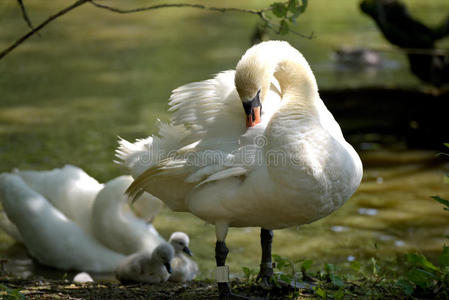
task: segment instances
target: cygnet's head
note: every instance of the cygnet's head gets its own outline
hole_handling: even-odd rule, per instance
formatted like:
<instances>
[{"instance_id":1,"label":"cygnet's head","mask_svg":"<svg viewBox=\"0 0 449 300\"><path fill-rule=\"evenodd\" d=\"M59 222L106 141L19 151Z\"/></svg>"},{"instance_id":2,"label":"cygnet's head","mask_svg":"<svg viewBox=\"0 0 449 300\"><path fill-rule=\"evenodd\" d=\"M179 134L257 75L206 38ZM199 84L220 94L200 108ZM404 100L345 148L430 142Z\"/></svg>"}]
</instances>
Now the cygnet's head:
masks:
<instances>
[{"instance_id":1,"label":"cygnet's head","mask_svg":"<svg viewBox=\"0 0 449 300\"><path fill-rule=\"evenodd\" d=\"M156 247L153 252L152 257L152 258L156 259L162 263L165 267L166 268L168 273L171 273L171 268L170 263L174 256L174 250L172 246L168 243L164 242Z\"/></svg>"},{"instance_id":2,"label":"cygnet's head","mask_svg":"<svg viewBox=\"0 0 449 300\"><path fill-rule=\"evenodd\" d=\"M247 127L253 127L261 121L262 108L262 104L264 100L271 83L272 77L277 64L277 53L284 48L292 48L287 42L279 41L268 41L256 45L247 50L238 63L236 68L235 79L235 86L242 102L246 117L246 123Z\"/></svg>"},{"instance_id":3,"label":"cygnet's head","mask_svg":"<svg viewBox=\"0 0 449 300\"><path fill-rule=\"evenodd\" d=\"M177 253L181 252L181 251L191 256L193 255L191 251L188 246L189 246L189 238L187 234L183 232L175 232L169 237L169 242L173 247Z\"/></svg>"}]
</instances>

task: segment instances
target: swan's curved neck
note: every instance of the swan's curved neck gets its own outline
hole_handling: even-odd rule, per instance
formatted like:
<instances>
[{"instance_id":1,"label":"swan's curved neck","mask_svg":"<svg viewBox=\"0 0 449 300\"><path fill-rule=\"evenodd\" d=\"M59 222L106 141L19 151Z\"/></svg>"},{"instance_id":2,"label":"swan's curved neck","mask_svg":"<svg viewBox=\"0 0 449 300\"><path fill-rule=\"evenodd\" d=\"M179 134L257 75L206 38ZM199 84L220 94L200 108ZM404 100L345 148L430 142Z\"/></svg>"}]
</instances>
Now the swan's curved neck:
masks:
<instances>
[{"instance_id":1,"label":"swan's curved neck","mask_svg":"<svg viewBox=\"0 0 449 300\"><path fill-rule=\"evenodd\" d=\"M270 41L262 43L251 48L246 52L237 65L235 79L236 87L241 97L245 98L254 96L259 88L261 91L261 98L263 102L273 80L273 75L277 79L280 85L282 94L283 105L294 103L304 105L308 102L313 101L318 95L318 88L313 74L307 62L299 51L292 47L287 42L279 41Z\"/></svg>"},{"instance_id":2,"label":"swan's curved neck","mask_svg":"<svg viewBox=\"0 0 449 300\"><path fill-rule=\"evenodd\" d=\"M312 105L318 96L318 88L312 72L309 66L303 57L298 52L296 57L289 57L279 61L274 72L274 76L279 82L281 89L283 105L281 106L298 106L302 107Z\"/></svg>"}]
</instances>

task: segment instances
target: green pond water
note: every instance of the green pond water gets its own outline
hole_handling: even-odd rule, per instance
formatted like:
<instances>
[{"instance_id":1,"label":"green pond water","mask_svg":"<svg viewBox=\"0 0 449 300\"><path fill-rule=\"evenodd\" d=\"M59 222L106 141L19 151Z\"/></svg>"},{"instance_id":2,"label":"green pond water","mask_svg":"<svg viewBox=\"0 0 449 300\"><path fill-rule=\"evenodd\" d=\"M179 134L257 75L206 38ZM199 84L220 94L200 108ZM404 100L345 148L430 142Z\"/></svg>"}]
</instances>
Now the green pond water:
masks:
<instances>
[{"instance_id":1,"label":"green pond water","mask_svg":"<svg viewBox=\"0 0 449 300\"><path fill-rule=\"evenodd\" d=\"M0 61L0 173L14 169L51 169L68 163L77 165L102 182L125 173L124 169L113 163L117 135L130 139L147 136L155 132L155 119L168 120L167 99L171 90L185 83L206 79L222 70L233 68L241 55L250 45L249 38L258 21L257 17L235 13L223 14L191 9L171 9L127 15L119 15L98 9L86 4L56 21ZM442 176L449 166L437 160L436 151L396 150L361 151L365 169L363 182L357 193L339 210L330 216L313 224L275 232L273 252L294 259L313 259L317 266L325 262L343 263L353 259L366 260L373 256L387 260L408 251L419 251L433 256L440 251L449 232L449 214L428 196L437 195L449 198L449 189ZM407 62L402 54L394 51L381 52L382 66L373 68L340 68L333 58L333 51L344 46L384 49L393 49L379 34L372 21L358 12L358 0L339 1L313 0L295 30L305 34L313 32L315 37L309 40L294 35L280 36L270 32L271 39L285 39L301 50L312 66L321 89L375 86L408 88L422 85L408 71ZM214 270L214 227L188 214L174 213L165 208L155 221L156 228L166 238L175 230L185 230L191 237L191 247L200 266L202 277L212 277ZM230 250L228 261L233 273L238 274L243 266L256 268L259 263L259 233L257 228L231 229L227 239ZM31 262L23 247L4 234L0 232L0 257L8 259L7 270L26 277L32 274L61 278L63 273L43 268ZM0 6L0 49L6 47L28 30L15 1L1 1ZM449 2L442 0L425 1L405 0L413 13L430 24L437 24L449 13ZM66 5L71 1L34 1L26 1L30 17L35 25ZM232 7L259 8L268 6L269 1L226 1L210 1L211 5ZM142 1L110 1L118 6L131 7L142 5ZM446 38L438 47L447 49L449 44Z\"/></svg>"}]
</instances>

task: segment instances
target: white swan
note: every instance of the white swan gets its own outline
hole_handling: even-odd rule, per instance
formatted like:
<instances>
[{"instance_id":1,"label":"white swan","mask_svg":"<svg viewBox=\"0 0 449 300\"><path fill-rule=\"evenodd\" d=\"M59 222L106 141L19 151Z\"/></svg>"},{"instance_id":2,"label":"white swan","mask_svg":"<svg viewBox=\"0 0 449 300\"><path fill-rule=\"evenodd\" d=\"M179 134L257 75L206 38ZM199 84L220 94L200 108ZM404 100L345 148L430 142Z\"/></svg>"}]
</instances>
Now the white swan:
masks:
<instances>
[{"instance_id":1,"label":"white swan","mask_svg":"<svg viewBox=\"0 0 449 300\"><path fill-rule=\"evenodd\" d=\"M109 183L107 190L109 194L104 196L110 199L100 200L96 199L98 194L102 189L105 194L104 184L99 184L97 180L90 176L84 170L72 165L66 165L62 168L56 168L51 170L39 171L28 170L22 171L19 170L15 171L27 184L31 188L45 197L52 205L85 230L90 231L92 227L91 223L91 214L93 207L95 201L99 202L94 206L99 214L101 209L107 209L112 202L117 210L127 209L125 198L119 196L122 194L117 190L124 186L121 182L128 180L128 184L132 183L132 179L128 177L122 177L122 179ZM153 220L160 210L162 206L162 202L149 194L145 193L143 197L133 204L137 211L145 211L143 217L147 220ZM126 254L131 251L133 249L123 252Z\"/></svg>"},{"instance_id":2,"label":"white swan","mask_svg":"<svg viewBox=\"0 0 449 300\"><path fill-rule=\"evenodd\" d=\"M90 214L92 205L98 192L103 188L103 184L98 183L98 181L87 174L80 168L70 165L66 165L62 168L57 168L50 170L41 171L27 170L23 171L17 170L14 173L20 176L29 188L40 194L50 202L52 206L64 214L69 219L86 231L90 231Z\"/></svg>"},{"instance_id":3,"label":"white swan","mask_svg":"<svg viewBox=\"0 0 449 300\"><path fill-rule=\"evenodd\" d=\"M14 217L12 223L6 215L1 219L1 227L16 240L25 244L31 255L43 264L62 269L73 269L102 272L111 272L124 256L141 250L152 251L156 246L165 241L157 232L152 225L136 217L128 208L124 192L133 180L130 176L122 176L114 179L104 185L99 183L76 166L66 165L66 166L48 171L17 171L13 174L3 174L0 180L1 199L8 215ZM161 202L150 195L146 194L142 202L150 202L146 207L156 207ZM63 240L70 237L70 242L78 244L78 248L67 252ZM105 261L92 262L97 260L95 256L102 256L104 250ZM52 229L51 225L60 223L64 226ZM35 210L35 203L40 203L41 210ZM38 235L46 238L36 239ZM155 212L150 212L153 218ZM33 222L29 219L31 215Z\"/></svg>"},{"instance_id":4,"label":"white swan","mask_svg":"<svg viewBox=\"0 0 449 300\"><path fill-rule=\"evenodd\" d=\"M167 281L170 275L171 271L170 261L173 259L174 253L173 247L165 242L156 247L153 252L143 251L128 256L115 270L115 275L118 280L122 282L132 282L155 283L161 283Z\"/></svg>"},{"instance_id":5,"label":"white swan","mask_svg":"<svg viewBox=\"0 0 449 300\"><path fill-rule=\"evenodd\" d=\"M139 218L137 218L131 210L127 209L127 197L123 194L127 187L131 184L133 180L131 176L121 176L107 182L103 189L99 191L92 207L91 218L91 229L96 239L100 241L109 248L117 252L128 255L137 252L145 250L151 253L154 248L165 241L158 233L152 225ZM151 196L146 193L144 202L153 202Z\"/></svg>"},{"instance_id":6,"label":"white swan","mask_svg":"<svg viewBox=\"0 0 449 300\"><path fill-rule=\"evenodd\" d=\"M121 176L114 179L105 184L100 184L81 169L71 165L47 171L15 171L14 173L22 178L26 184L25 188L34 190L50 202L52 206L63 214L70 220L79 226L87 233L92 235L107 247L115 251L126 255L143 250L151 251L159 244L165 240L159 235L152 225L137 217L129 208L124 192L133 180L131 176ZM133 204L138 210L147 209L144 217L152 219L159 211L162 205L161 201L145 192L140 202ZM19 242L21 241L20 234L16 234L15 227L5 215L1 220L0 225L3 229Z\"/></svg>"},{"instance_id":7,"label":"white swan","mask_svg":"<svg viewBox=\"0 0 449 300\"><path fill-rule=\"evenodd\" d=\"M169 279L171 281L181 282L190 281L194 279L198 273L198 265L192 260L185 255L193 256L188 246L190 241L188 235L183 232L174 232L170 237L168 242L172 245L175 251L175 254L171 262L171 266L172 272Z\"/></svg>"},{"instance_id":8,"label":"white swan","mask_svg":"<svg viewBox=\"0 0 449 300\"><path fill-rule=\"evenodd\" d=\"M260 277L266 281L272 274L271 257L272 230L309 223L328 215L341 206L358 189L362 176L362 164L356 152L344 139L340 128L320 98L315 78L303 55L284 41L269 41L254 46L245 53L237 65L236 71L227 71L210 80L186 85L175 90L169 103L173 114L170 125L160 125L159 137L148 138L134 145L122 140L117 154L137 178L127 191L134 198L144 190L159 198L174 210L191 212L206 221L216 225L216 241L217 279L221 298L231 296L228 284L228 273L225 263L227 252L225 240L229 226L261 226L262 254ZM266 115L265 102L276 102L276 95L271 93L276 79L280 85L281 104Z\"/></svg>"},{"instance_id":9,"label":"white swan","mask_svg":"<svg viewBox=\"0 0 449 300\"><path fill-rule=\"evenodd\" d=\"M58 210L41 195L29 187L18 174L0 174L0 199L9 218L17 227L23 242L31 255L42 264L66 270L76 270L100 272L111 272L126 257L109 249L104 246L75 223Z\"/></svg>"},{"instance_id":10,"label":"white swan","mask_svg":"<svg viewBox=\"0 0 449 300\"><path fill-rule=\"evenodd\" d=\"M112 271L111 267L126 255L143 251L150 254L158 245L166 242L152 225L135 216L126 203L127 199L124 192L133 180L131 176L121 176L111 180L103 185L99 183L78 167L67 165L62 168L46 171L17 171L13 174L5 174L0 179L0 200L8 205L7 212L15 216L13 223L3 211L0 221L0 227L18 241L25 244L33 257L44 264L63 269L72 269L108 272ZM104 250L103 245L111 252L116 252L118 258L106 266L100 262L100 266L94 267L90 266L91 261ZM177 250L182 243L182 252L191 253L188 247L189 239L184 232L174 232L169 241ZM181 281L193 279L192 270L181 263L177 263L175 270L176 277ZM45 231L48 225L54 224L54 216L65 217L65 226L55 229L56 236L47 235ZM161 202L146 192L139 204L145 203L145 208L155 208L159 211ZM70 236L80 247L68 253L65 247L58 247L64 235ZM44 211L33 211L33 197L28 196L34 192L38 196ZM75 252L80 254L79 262L75 265L67 264L66 260L71 261ZM37 236L45 235L47 238L40 240L26 240L30 232ZM39 226L30 227L29 218L30 214ZM51 260L46 256L53 256L59 250L60 259ZM187 257L184 261L189 265L197 265ZM89 226L80 227L80 220L87 222ZM20 178L11 185L8 178ZM93 258L83 261L93 251ZM35 249L51 249L50 253ZM20 210L24 208L30 212L23 214ZM146 213L154 218L154 211ZM74 221L66 215L75 216ZM78 212L76 203L80 204ZM45 195L38 194L37 190ZM25 232L23 238L21 232ZM102 243L98 248L98 242Z\"/></svg>"}]
</instances>

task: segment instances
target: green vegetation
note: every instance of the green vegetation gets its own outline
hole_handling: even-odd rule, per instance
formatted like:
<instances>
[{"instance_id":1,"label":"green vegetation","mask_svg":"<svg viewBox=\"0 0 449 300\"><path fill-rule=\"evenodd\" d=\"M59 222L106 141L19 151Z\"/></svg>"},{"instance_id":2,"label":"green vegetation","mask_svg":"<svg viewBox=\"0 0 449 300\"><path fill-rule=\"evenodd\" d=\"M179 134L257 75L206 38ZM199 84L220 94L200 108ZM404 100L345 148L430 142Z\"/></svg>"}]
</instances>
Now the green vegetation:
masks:
<instances>
[{"instance_id":1,"label":"green vegetation","mask_svg":"<svg viewBox=\"0 0 449 300\"><path fill-rule=\"evenodd\" d=\"M20 289L12 289L7 287L6 285L0 284L0 293L1 299L8 300L24 300L25 298L25 297L21 292L20 294Z\"/></svg>"},{"instance_id":2,"label":"green vegetation","mask_svg":"<svg viewBox=\"0 0 449 300\"><path fill-rule=\"evenodd\" d=\"M278 22L280 23L278 33L282 35L286 35L290 32L290 28L289 24L297 24L297 19L306 9L308 5L308 0L290 0L286 2L276 2L271 4L272 14L281 20Z\"/></svg>"},{"instance_id":3,"label":"green vegetation","mask_svg":"<svg viewBox=\"0 0 449 300\"><path fill-rule=\"evenodd\" d=\"M249 45L249 38L258 20L257 16L213 13L194 9L171 9L131 15L118 15L86 6L63 17L0 62L0 172L9 172L14 168L44 170L70 163L78 166L102 182L125 173L125 169L113 163L117 134L130 140L147 136L155 132L155 119L168 120L167 100L172 89L188 82L207 79L216 72L234 67L241 54ZM343 280L344 297L380 294L387 289L391 295L406 295L396 283L400 276L406 281L407 265L402 253L421 253L441 269L437 263L449 223L447 215L436 201L427 200L428 195L440 195L442 199L449 199L448 188L441 184L441 166L434 163L434 153L418 151L378 151L362 153L365 170L362 186L349 202L329 217L309 225L276 231L273 243L273 252L295 263L294 272L287 262L279 272L302 279L305 275L320 281L315 294L336 297L340 294L339 279ZM406 70L399 68L380 72L377 77L330 72L329 63L332 50L342 45L387 46L372 22L358 12L358 0L333 1L309 0L306 12L297 19L297 25L288 22L289 28L307 35L314 31L314 38L310 40L293 35L271 35L273 39L286 39L302 51L311 64L319 83L320 89L354 87L369 85L410 86L418 83ZM155 226L166 239L174 231L182 229L190 235L192 252L201 269L200 279L213 278L215 269L214 253L215 229L190 214L172 212L165 208L155 220ZM259 232L257 228L231 228L227 241L230 252L228 259L232 275L245 276L254 282L260 257ZM5 47L28 30L15 1L0 1L0 46ZM448 0L407 0L414 15L438 24L449 8ZM26 1L31 20L36 24L72 1L35 1ZM1 231L0 236L0 256L11 257L20 249ZM233 1L225 1L229 7L261 8L269 6L273 1ZM142 5L141 1L132 0L116 4L132 7ZM367 208L377 212L371 215L358 211ZM223 6L224 1L213 0L210 5ZM393 58L400 63L406 62L400 56L393 54ZM354 256L357 262L348 262L348 256Z\"/></svg>"}]
</instances>

